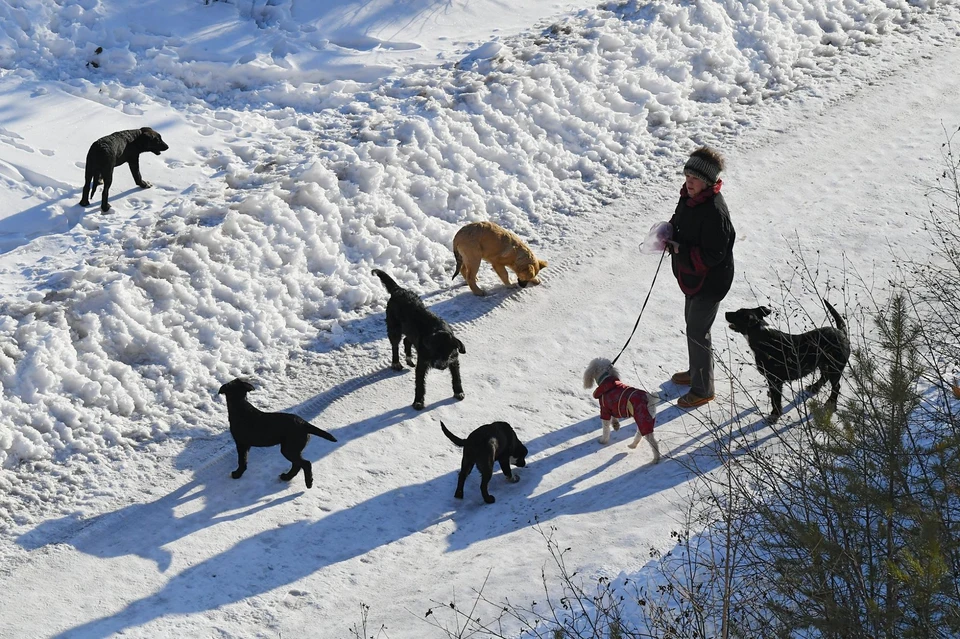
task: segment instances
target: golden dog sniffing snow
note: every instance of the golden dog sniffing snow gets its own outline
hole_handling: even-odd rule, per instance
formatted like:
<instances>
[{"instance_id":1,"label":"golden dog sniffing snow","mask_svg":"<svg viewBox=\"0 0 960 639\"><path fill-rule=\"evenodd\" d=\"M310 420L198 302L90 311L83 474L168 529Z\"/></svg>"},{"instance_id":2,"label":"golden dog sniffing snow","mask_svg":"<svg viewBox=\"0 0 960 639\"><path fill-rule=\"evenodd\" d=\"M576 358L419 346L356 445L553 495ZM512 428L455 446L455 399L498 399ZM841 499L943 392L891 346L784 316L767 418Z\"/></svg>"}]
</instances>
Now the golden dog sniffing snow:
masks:
<instances>
[{"instance_id":1,"label":"golden dog sniffing snow","mask_svg":"<svg viewBox=\"0 0 960 639\"><path fill-rule=\"evenodd\" d=\"M537 259L531 250L518 236L494 223L488 221L466 224L456 234L453 241L453 250L456 260L456 266L452 277L462 274L474 294L483 296L487 293L477 285L477 274L482 260L488 261L506 286L513 286L506 270L507 266L516 273L519 287L541 284L537 273L547 266L547 261Z\"/></svg>"}]
</instances>

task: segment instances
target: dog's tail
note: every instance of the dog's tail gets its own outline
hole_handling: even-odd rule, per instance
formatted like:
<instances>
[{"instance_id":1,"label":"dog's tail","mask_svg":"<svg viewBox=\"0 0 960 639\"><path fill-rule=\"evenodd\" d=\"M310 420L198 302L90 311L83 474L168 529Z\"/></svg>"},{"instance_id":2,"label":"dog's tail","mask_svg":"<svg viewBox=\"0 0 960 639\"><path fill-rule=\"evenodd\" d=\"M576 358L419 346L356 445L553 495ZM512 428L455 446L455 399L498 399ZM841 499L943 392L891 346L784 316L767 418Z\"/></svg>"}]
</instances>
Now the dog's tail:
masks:
<instances>
[{"instance_id":1,"label":"dog's tail","mask_svg":"<svg viewBox=\"0 0 960 639\"><path fill-rule=\"evenodd\" d=\"M297 417L297 421L302 425L307 432L325 439L329 441L336 442L337 440L333 435L315 426L309 422L295 415Z\"/></svg>"},{"instance_id":2,"label":"dog's tail","mask_svg":"<svg viewBox=\"0 0 960 639\"><path fill-rule=\"evenodd\" d=\"M647 398L647 407L648 411L652 418L656 421L657 413L657 405L662 401L660 396L656 392L646 391L645 390Z\"/></svg>"},{"instance_id":3,"label":"dog's tail","mask_svg":"<svg viewBox=\"0 0 960 639\"><path fill-rule=\"evenodd\" d=\"M842 317L826 299L822 299L823 302L827 310L829 311L833 318L837 328L845 334L847 333L847 329L845 321Z\"/></svg>"},{"instance_id":4,"label":"dog's tail","mask_svg":"<svg viewBox=\"0 0 960 639\"><path fill-rule=\"evenodd\" d=\"M96 170L90 170L89 177L86 181L86 185L89 185L90 189L90 197L93 198L96 192L98 187L102 182L102 177L100 173Z\"/></svg>"},{"instance_id":5,"label":"dog's tail","mask_svg":"<svg viewBox=\"0 0 960 639\"><path fill-rule=\"evenodd\" d=\"M454 246L453 251L455 258L455 268L453 273L451 279L452 280L456 279L457 275L461 273L462 265L463 263L462 258L458 250Z\"/></svg>"},{"instance_id":6,"label":"dog's tail","mask_svg":"<svg viewBox=\"0 0 960 639\"><path fill-rule=\"evenodd\" d=\"M457 446L462 448L466 445L466 441L462 439L451 433L441 421L441 428L446 437Z\"/></svg>"},{"instance_id":7,"label":"dog's tail","mask_svg":"<svg viewBox=\"0 0 960 639\"><path fill-rule=\"evenodd\" d=\"M308 432L312 434L320 437L332 442L336 442L337 440L333 435L321 429L314 426L308 422Z\"/></svg>"},{"instance_id":8,"label":"dog's tail","mask_svg":"<svg viewBox=\"0 0 960 639\"><path fill-rule=\"evenodd\" d=\"M385 272L379 269L373 269L371 274L378 276L388 292L392 295L395 291L401 290L401 287Z\"/></svg>"}]
</instances>

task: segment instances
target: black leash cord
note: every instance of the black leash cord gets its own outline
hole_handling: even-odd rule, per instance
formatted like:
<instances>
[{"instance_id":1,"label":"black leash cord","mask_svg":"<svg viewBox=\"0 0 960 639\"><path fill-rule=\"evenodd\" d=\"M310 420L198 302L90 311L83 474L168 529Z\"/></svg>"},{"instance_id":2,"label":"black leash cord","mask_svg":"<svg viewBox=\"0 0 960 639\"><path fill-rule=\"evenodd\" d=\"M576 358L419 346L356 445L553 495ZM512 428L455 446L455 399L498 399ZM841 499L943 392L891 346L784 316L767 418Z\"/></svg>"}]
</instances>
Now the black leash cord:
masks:
<instances>
[{"instance_id":1,"label":"black leash cord","mask_svg":"<svg viewBox=\"0 0 960 639\"><path fill-rule=\"evenodd\" d=\"M653 289L657 276L662 265L663 260L667 247L666 243L662 252L661 251L660 261L643 304L635 324L631 333L623 347L616 357L611 361L611 366L615 364L619 358L623 353L629 344L637 329L644 310L647 304Z\"/></svg>"}]
</instances>

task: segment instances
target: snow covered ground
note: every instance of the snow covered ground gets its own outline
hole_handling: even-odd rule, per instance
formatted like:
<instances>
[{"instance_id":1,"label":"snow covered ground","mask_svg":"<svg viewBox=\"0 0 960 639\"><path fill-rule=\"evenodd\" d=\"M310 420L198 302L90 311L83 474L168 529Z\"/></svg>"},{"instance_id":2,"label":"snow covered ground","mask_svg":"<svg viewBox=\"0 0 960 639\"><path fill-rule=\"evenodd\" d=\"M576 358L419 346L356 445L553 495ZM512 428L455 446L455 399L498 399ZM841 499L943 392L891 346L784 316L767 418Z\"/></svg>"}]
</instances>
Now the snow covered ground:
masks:
<instances>
[{"instance_id":1,"label":"snow covered ground","mask_svg":"<svg viewBox=\"0 0 960 639\"><path fill-rule=\"evenodd\" d=\"M861 2L525 3L520 11L497 2L199 2L49 0L0 4L0 593L0 636L346 636L364 601L393 638L431 636L421 617L432 600L464 599L489 576L485 594L523 602L540 597L539 568L549 560L534 521L551 526L586 574L642 573L650 547L667 550L683 504L689 461L701 455L706 418L759 420L749 398L731 397L719 379L720 401L689 414L665 404L657 432L667 459L652 467L648 449L627 450L628 429L601 448L596 407L579 379L592 356L614 356L629 333L658 263L636 249L648 229L673 211L684 156L699 143L716 144L729 158L724 190L738 233L738 276L725 308L765 303L781 309L777 324L799 328L824 294L852 317L871 287L881 296L896 257L925 251L923 187L936 176L945 131L960 126L960 10L952 3ZM387 295L371 272L385 268L455 326L468 351L462 360L466 400L453 401L445 372L429 375L425 411L412 410L413 375L390 372L382 313ZM286 463L276 449L255 450L243 479L229 479L235 461L219 385L242 374L260 387L250 400L265 409L295 411L338 436L338 443L310 442L316 486L276 480ZM539 288L504 289L487 266L480 276L493 294L477 299L452 273L450 242L460 224L489 218L519 233L549 265ZM439 432L439 419L460 435L496 418L511 422L532 452L517 484L493 480L494 506L483 505L474 473L462 502L452 499L459 454ZM656 390L685 362L680 295L665 268L622 367L630 382ZM111 131L142 126L160 130L171 150L141 161L152 190L137 189L124 166L116 173L109 215L77 206L87 147ZM760 398L760 377L742 361L746 344L716 325L717 353ZM815 289L794 273L798 246L812 267Z\"/></svg>"}]
</instances>

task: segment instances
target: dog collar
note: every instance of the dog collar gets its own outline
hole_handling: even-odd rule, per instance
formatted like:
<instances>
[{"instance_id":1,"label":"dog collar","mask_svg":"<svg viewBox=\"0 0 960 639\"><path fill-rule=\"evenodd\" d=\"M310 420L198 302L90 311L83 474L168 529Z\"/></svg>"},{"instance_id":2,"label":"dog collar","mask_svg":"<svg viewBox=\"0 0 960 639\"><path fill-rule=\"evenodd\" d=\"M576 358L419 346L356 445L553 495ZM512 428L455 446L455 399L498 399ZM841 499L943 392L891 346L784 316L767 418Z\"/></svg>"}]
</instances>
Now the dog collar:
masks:
<instances>
[{"instance_id":1,"label":"dog collar","mask_svg":"<svg viewBox=\"0 0 960 639\"><path fill-rule=\"evenodd\" d=\"M597 378L597 384L598 386L604 382L611 374L609 371L607 371Z\"/></svg>"}]
</instances>

